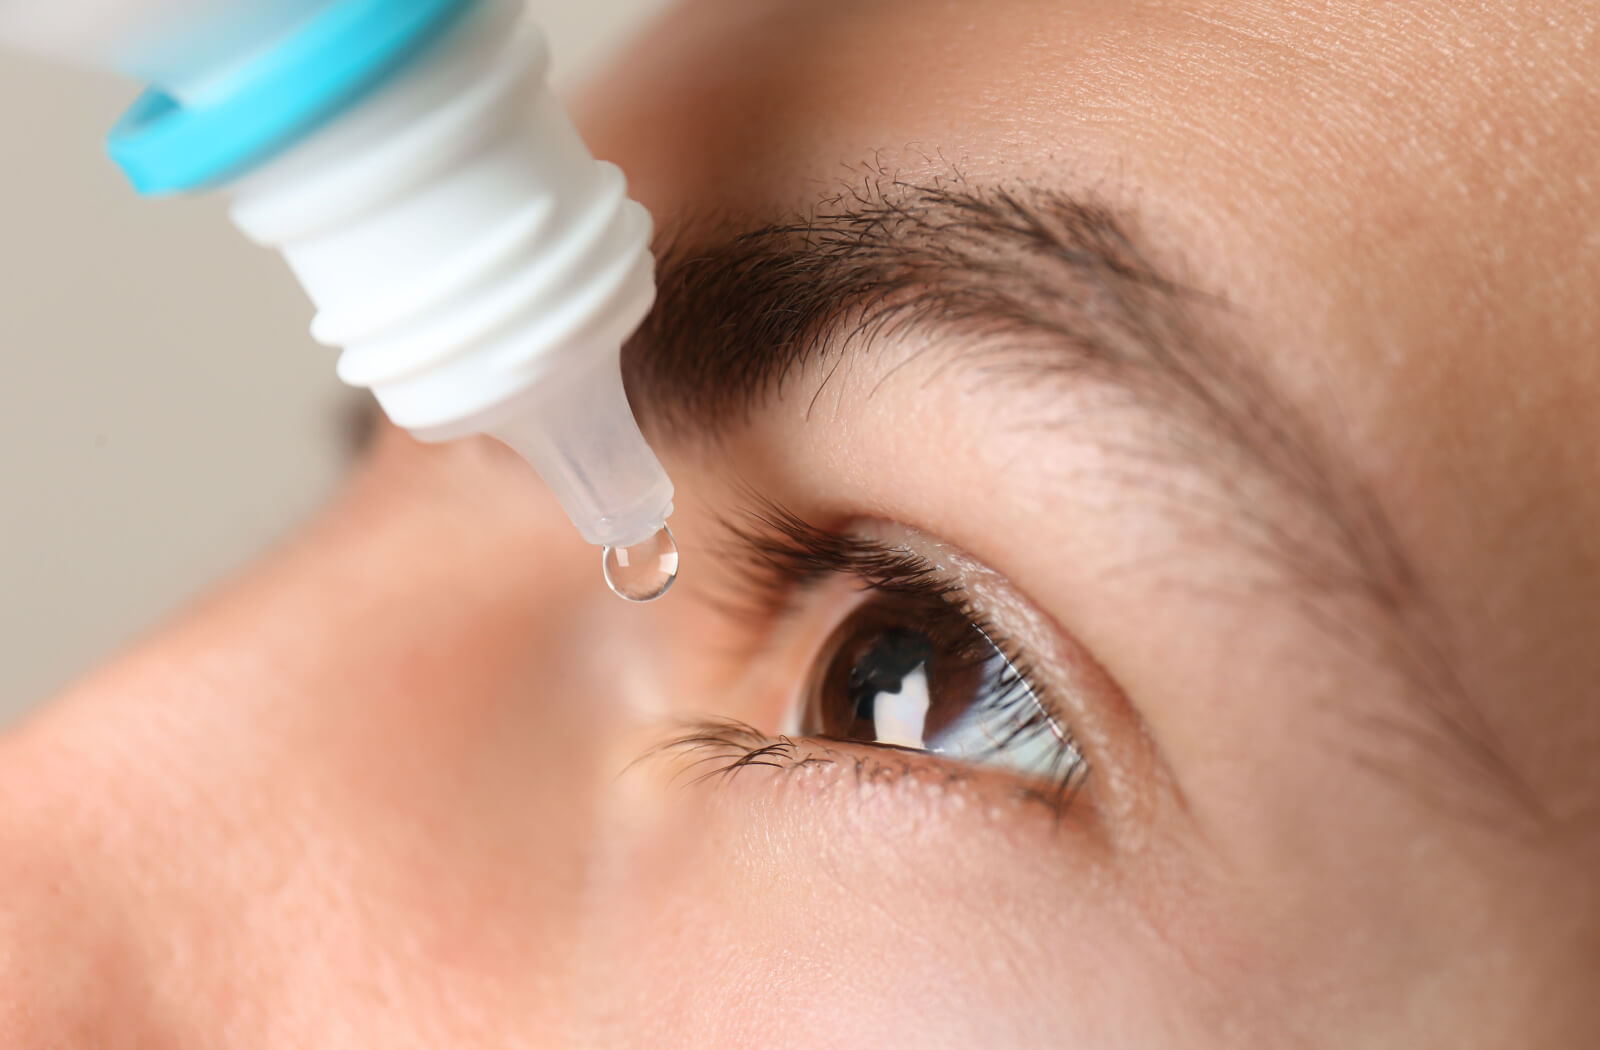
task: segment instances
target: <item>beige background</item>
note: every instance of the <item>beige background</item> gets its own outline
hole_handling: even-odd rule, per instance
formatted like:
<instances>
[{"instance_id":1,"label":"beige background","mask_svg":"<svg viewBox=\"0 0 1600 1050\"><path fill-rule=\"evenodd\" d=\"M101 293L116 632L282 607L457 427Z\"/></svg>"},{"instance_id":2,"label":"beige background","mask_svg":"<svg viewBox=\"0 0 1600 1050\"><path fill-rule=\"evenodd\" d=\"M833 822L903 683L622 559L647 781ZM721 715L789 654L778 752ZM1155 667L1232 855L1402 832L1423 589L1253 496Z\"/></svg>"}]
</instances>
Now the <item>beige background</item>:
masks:
<instances>
[{"instance_id":1,"label":"beige background","mask_svg":"<svg viewBox=\"0 0 1600 1050\"><path fill-rule=\"evenodd\" d=\"M101 151L102 136L137 90L124 81L0 51L0 510L0 725L16 717L286 532L326 496L342 469L344 436L360 396L340 388L333 374L335 352L309 340L310 308L280 260L234 233L218 200L148 201L136 197ZM662 0L529 0L552 40L558 85L583 76Z\"/></svg>"}]
</instances>

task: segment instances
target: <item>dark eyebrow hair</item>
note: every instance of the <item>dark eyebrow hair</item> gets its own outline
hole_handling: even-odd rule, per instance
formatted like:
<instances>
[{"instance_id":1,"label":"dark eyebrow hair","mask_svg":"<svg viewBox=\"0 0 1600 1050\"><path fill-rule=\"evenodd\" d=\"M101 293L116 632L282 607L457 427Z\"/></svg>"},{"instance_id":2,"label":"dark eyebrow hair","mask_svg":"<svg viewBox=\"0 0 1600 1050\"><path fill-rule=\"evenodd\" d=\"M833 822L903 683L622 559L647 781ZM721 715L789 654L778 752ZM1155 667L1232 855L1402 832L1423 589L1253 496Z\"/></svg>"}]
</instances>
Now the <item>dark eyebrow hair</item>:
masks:
<instances>
[{"instance_id":1,"label":"dark eyebrow hair","mask_svg":"<svg viewBox=\"0 0 1600 1050\"><path fill-rule=\"evenodd\" d=\"M1178 344L1152 329L1171 318L1171 311L1150 309L1149 296L1181 297L1195 294L1160 276L1142 259L1109 211L1055 193L996 188L978 192L958 182L923 186L871 179L822 200L815 212L788 222L762 225L729 235L679 232L661 247L658 305L624 354L631 387L643 395L636 409L655 422L690 430L735 425L816 358L926 323L979 335L1034 333L1068 343L1076 352L1047 358L1075 369L1127 363L1151 348Z\"/></svg>"},{"instance_id":2,"label":"dark eyebrow hair","mask_svg":"<svg viewBox=\"0 0 1600 1050\"><path fill-rule=\"evenodd\" d=\"M1456 671L1443 619L1377 499L1246 355L1195 320L1198 310L1227 314L1227 303L1161 273L1113 209L1057 190L1028 186L975 186L958 177L918 185L872 173L824 199L809 213L779 223L687 223L661 247L657 307L623 354L630 398L647 431L724 438L812 366L825 365L812 404L840 364L898 335L925 329L968 336L960 349L984 374L1032 382L1051 377L1104 381L1144 405L1160 404L1172 452L1163 462L1206 466L1224 492L1161 482L1150 449L1118 449L1136 461L1111 479L1198 523L1202 530L1268 554L1295 606L1341 643L1409 678L1418 701L1406 712L1356 712L1383 740L1408 739L1410 752L1372 747L1365 764L1410 782L1432 801L1460 810L1463 794L1447 780L1499 783L1501 803L1475 815L1499 827L1506 810L1537 819L1540 805L1510 763ZM1293 524L1258 508L1261 484L1288 495L1303 512ZM1269 584L1252 579L1240 585L1247 592ZM1425 770L1418 755L1444 759Z\"/></svg>"}]
</instances>

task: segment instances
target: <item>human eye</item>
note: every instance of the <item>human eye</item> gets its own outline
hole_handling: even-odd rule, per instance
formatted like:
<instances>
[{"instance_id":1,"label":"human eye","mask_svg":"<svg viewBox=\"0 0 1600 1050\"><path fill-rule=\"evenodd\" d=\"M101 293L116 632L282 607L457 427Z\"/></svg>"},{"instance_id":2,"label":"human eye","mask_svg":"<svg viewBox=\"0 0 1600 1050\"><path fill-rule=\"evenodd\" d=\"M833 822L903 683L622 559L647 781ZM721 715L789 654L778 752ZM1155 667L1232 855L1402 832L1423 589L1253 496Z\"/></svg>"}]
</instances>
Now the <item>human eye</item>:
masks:
<instances>
[{"instance_id":1,"label":"human eye","mask_svg":"<svg viewBox=\"0 0 1600 1050\"><path fill-rule=\"evenodd\" d=\"M809 737L921 751L948 759L1001 768L1042 781L1060 784L1075 775L1083 759L1046 702L1034 678L998 634L914 553L884 548L878 557L900 561L867 587L860 605L839 624L822 648L799 710L798 732ZM937 591L921 593L930 582Z\"/></svg>"},{"instance_id":2,"label":"human eye","mask_svg":"<svg viewBox=\"0 0 1600 1050\"><path fill-rule=\"evenodd\" d=\"M788 682L776 684L780 730L770 739L750 737L748 749L727 768L744 768L754 750L763 764L802 753L815 758L816 747L783 746L792 736L826 749L836 745L921 757L953 767L1006 773L1038 796L1063 805L1077 792L1089 767L1048 687L1026 651L970 590L948 549L903 530L822 529L776 509L736 528L735 548L744 554L736 587L744 600L733 605L744 619L771 623L776 647L800 654L783 663Z\"/></svg>"}]
</instances>

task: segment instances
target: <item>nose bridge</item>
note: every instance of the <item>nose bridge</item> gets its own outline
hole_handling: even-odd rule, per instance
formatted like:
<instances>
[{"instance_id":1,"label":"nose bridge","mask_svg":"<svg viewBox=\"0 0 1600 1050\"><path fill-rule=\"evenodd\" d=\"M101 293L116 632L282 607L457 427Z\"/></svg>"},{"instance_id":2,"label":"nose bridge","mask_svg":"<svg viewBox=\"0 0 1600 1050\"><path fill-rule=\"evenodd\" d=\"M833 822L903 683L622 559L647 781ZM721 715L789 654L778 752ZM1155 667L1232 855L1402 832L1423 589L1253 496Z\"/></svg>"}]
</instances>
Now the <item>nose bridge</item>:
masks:
<instances>
[{"instance_id":1,"label":"nose bridge","mask_svg":"<svg viewBox=\"0 0 1600 1050\"><path fill-rule=\"evenodd\" d=\"M665 607L639 607L619 600L603 584L598 551L580 543L563 527L550 548L529 561L515 600L523 612L506 617L483 616L484 630L499 633L495 648L518 653L499 702L486 761L473 775L485 777L490 790L478 802L508 814L503 847L514 862L506 869L511 926L524 931L507 939L537 1003L536 1045L634 1046L635 1019L616 1017L615 1004L628 1001L616 986L616 953L632 948L613 934L616 897L641 877L629 843L654 801L626 771L645 749L671 702L662 668L670 641Z\"/></svg>"},{"instance_id":2,"label":"nose bridge","mask_svg":"<svg viewBox=\"0 0 1600 1050\"><path fill-rule=\"evenodd\" d=\"M599 550L583 543L523 463L486 444L450 453L436 491L415 480L433 459L409 458L396 464L428 498L407 503L405 514L417 519L397 554L365 534L356 557L377 559L392 576L405 572L404 602L378 601L369 612L386 623L358 710L382 712L395 739L384 755L369 755L370 780L359 788L365 800L340 825L400 845L384 850L378 865L344 881L393 889L400 897L385 939L417 944L403 985L414 998L448 997L441 1009L481 1000L505 1003L505 1021L527 1047L640 1045L641 1019L619 1016L616 1007L634 1000L617 982L656 961L617 962L641 946L616 930L619 897L634 895L652 873L642 869L634 843L650 829L661 802L655 781L623 774L653 744L684 690L670 665L700 621L687 591L645 607L624 602L605 588ZM351 746L374 752L362 715L351 714ZM432 553L410 567L397 562L425 546Z\"/></svg>"},{"instance_id":3,"label":"nose bridge","mask_svg":"<svg viewBox=\"0 0 1600 1050\"><path fill-rule=\"evenodd\" d=\"M486 443L480 448L425 454L406 445L385 479L406 490L402 498L382 489L380 512L357 520L348 546L320 553L303 575L321 589L335 588L334 572L385 584L352 589L358 609L342 619L300 626L331 638L328 684L296 693L317 698L311 754L295 753L292 774L316 799L318 839L341 842L336 865L316 886L348 889L357 902L332 935L353 942L371 938L375 974L362 978L442 1022L456 1046L482 1024L526 1047L583 1045L579 953L586 891L605 837L603 808L616 768L612 738L624 718L610 617L627 606L604 588L598 551L582 543L524 466Z\"/></svg>"},{"instance_id":4,"label":"nose bridge","mask_svg":"<svg viewBox=\"0 0 1600 1050\"><path fill-rule=\"evenodd\" d=\"M652 1019L637 1015L639 977L678 965L672 958L650 958L652 939L632 936L618 919L635 907L642 888L667 873L650 869L674 851L640 847L655 841L670 790L645 756L662 740L664 727L683 715L685 685L677 660L686 642L685 630L700 623L690 593L671 594L655 605L639 606L621 601L604 588L595 551L583 549L579 568L540 585L545 606L537 659L529 664L538 681L536 703L526 716L547 763L538 781L539 798L527 800L536 834L549 835L549 853L540 860L543 888L526 900L544 928L559 931L560 944L543 959L550 969L551 1022L568 1046L631 1047L649 1043Z\"/></svg>"}]
</instances>

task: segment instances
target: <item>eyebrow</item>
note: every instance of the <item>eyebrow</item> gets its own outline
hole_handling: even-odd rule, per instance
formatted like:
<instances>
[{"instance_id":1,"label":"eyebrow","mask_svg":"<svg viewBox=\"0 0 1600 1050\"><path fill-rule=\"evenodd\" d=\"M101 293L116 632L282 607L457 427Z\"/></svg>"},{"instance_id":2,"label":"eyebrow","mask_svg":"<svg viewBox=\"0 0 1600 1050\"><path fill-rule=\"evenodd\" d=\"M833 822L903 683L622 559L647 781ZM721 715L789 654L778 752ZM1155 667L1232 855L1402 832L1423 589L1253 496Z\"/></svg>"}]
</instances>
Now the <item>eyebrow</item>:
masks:
<instances>
[{"instance_id":1,"label":"eyebrow","mask_svg":"<svg viewBox=\"0 0 1600 1050\"><path fill-rule=\"evenodd\" d=\"M1232 472L1231 499L1212 500L1188 487L1167 493L1174 512L1211 517L1211 526L1271 557L1299 608L1342 642L1410 678L1417 701L1408 715L1373 715L1371 729L1408 738L1418 753L1441 758L1451 780L1494 781L1521 816L1537 815L1538 806L1458 677L1442 621L1379 501L1240 348L1215 336L1196 314L1230 312L1227 302L1163 274L1129 230L1130 220L1109 207L1054 189L1027 185L975 186L958 177L919 185L871 175L822 199L809 213L775 223L687 222L660 247L657 307L623 353L629 395L643 426L676 441L725 438L819 364L824 375L811 403L840 364L921 330L968 337L950 351L980 362L974 372L1025 380L1102 381L1159 410L1190 464L1215 477ZM1460 808L1461 793L1411 762L1373 754L1368 765L1407 780L1430 800ZM1304 521L1296 528L1245 499L1246 479L1263 479L1301 508ZM1127 483L1146 486L1153 469L1127 471Z\"/></svg>"},{"instance_id":2,"label":"eyebrow","mask_svg":"<svg viewBox=\"0 0 1600 1050\"><path fill-rule=\"evenodd\" d=\"M869 180L826 198L807 216L733 232L690 235L691 223L660 247L657 307L625 352L625 365L641 416L676 433L728 430L745 420L801 369L827 354L839 358L922 324L982 336L1044 335L1052 345L1034 362L1081 369L1114 366L1124 373L1140 359L1167 356L1153 351L1187 344L1158 329L1175 318L1177 301L1200 296L1161 276L1144 260L1111 212L1054 192L971 188L960 182L923 185ZM1151 361L1169 378L1184 375L1176 360Z\"/></svg>"}]
</instances>

